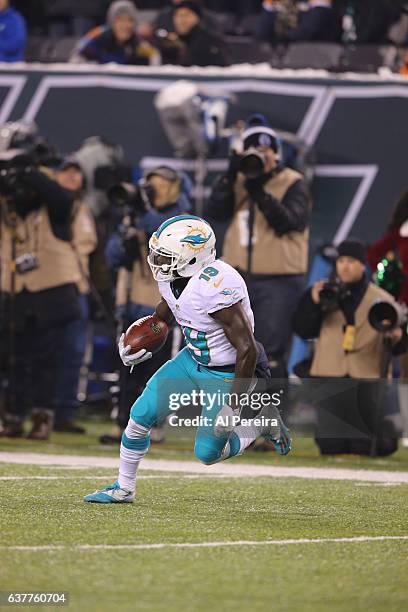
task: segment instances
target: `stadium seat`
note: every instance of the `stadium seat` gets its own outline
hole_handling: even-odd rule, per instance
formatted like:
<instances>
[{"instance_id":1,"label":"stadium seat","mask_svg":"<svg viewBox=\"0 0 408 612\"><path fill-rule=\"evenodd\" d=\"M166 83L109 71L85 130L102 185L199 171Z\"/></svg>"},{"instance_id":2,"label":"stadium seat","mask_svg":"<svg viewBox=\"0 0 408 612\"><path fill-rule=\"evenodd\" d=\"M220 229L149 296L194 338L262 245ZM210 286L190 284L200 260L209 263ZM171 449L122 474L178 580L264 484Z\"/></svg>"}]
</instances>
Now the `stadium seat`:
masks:
<instances>
[{"instance_id":1,"label":"stadium seat","mask_svg":"<svg viewBox=\"0 0 408 612\"><path fill-rule=\"evenodd\" d=\"M273 48L267 43L261 43L254 41L251 37L243 36L228 36L226 41L232 57L232 64L247 63L251 63L272 62L275 53Z\"/></svg>"},{"instance_id":2,"label":"stadium seat","mask_svg":"<svg viewBox=\"0 0 408 612\"><path fill-rule=\"evenodd\" d=\"M387 65L390 67L395 63L397 56L396 48L391 46L365 45L358 45L345 48L341 63L342 70L356 72L376 72L381 67Z\"/></svg>"},{"instance_id":3,"label":"stadium seat","mask_svg":"<svg viewBox=\"0 0 408 612\"><path fill-rule=\"evenodd\" d=\"M227 34L233 34L236 29L237 20L236 16L232 13L227 13L211 12L211 16L217 21L219 28L219 32Z\"/></svg>"},{"instance_id":4,"label":"stadium seat","mask_svg":"<svg viewBox=\"0 0 408 612\"><path fill-rule=\"evenodd\" d=\"M248 35L253 36L255 33L257 25L259 18L259 14L249 14L244 17L239 23L236 28L237 35Z\"/></svg>"},{"instance_id":5,"label":"stadium seat","mask_svg":"<svg viewBox=\"0 0 408 612\"><path fill-rule=\"evenodd\" d=\"M402 47L397 50L396 60L395 58L395 64L393 68L393 71L398 73L404 61L405 56L408 52L408 48L406 47Z\"/></svg>"},{"instance_id":6,"label":"stadium seat","mask_svg":"<svg viewBox=\"0 0 408 612\"><path fill-rule=\"evenodd\" d=\"M386 46L381 46L380 50L383 60L383 65L391 70L397 70L399 65L400 51L396 46L392 45L388 45Z\"/></svg>"},{"instance_id":7,"label":"stadium seat","mask_svg":"<svg viewBox=\"0 0 408 612\"><path fill-rule=\"evenodd\" d=\"M75 47L78 41L77 37L64 37L57 40L53 41L49 43L49 47L43 61L49 63L64 63L68 62Z\"/></svg>"},{"instance_id":8,"label":"stadium seat","mask_svg":"<svg viewBox=\"0 0 408 612\"><path fill-rule=\"evenodd\" d=\"M327 70L336 69L338 65L343 52L343 47L336 43L321 43L304 42L300 43L295 43L289 46L282 59L280 68L301 69L322 69Z\"/></svg>"},{"instance_id":9,"label":"stadium seat","mask_svg":"<svg viewBox=\"0 0 408 612\"><path fill-rule=\"evenodd\" d=\"M27 44L25 52L25 58L27 62L43 62L46 48L49 44L46 37L38 36L30 36L27 41Z\"/></svg>"}]
</instances>

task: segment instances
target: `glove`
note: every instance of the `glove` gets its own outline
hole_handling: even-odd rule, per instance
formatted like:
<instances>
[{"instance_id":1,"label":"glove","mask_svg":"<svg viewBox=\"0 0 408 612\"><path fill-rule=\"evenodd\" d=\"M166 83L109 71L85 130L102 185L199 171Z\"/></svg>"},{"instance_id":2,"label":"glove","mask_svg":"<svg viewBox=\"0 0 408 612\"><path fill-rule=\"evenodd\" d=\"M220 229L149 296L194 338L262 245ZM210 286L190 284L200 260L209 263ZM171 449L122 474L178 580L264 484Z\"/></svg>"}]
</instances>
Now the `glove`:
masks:
<instances>
[{"instance_id":1,"label":"glove","mask_svg":"<svg viewBox=\"0 0 408 612\"><path fill-rule=\"evenodd\" d=\"M141 259L141 252L140 247L139 240L137 236L133 236L124 239L123 244L124 257L123 258L123 266L129 271L133 270L133 265L136 261Z\"/></svg>"},{"instance_id":2,"label":"glove","mask_svg":"<svg viewBox=\"0 0 408 612\"><path fill-rule=\"evenodd\" d=\"M264 194L263 186L269 177L265 178L265 175L261 175L261 176L256 178L246 179L244 187L251 196L262 194Z\"/></svg>"},{"instance_id":3,"label":"glove","mask_svg":"<svg viewBox=\"0 0 408 612\"><path fill-rule=\"evenodd\" d=\"M131 345L124 346L124 341L125 335L124 332L121 336L118 344L119 354L125 366L131 366L133 370L134 366L144 362L151 358L153 354L145 349L142 349L136 353L131 355L129 353L131 349Z\"/></svg>"},{"instance_id":4,"label":"glove","mask_svg":"<svg viewBox=\"0 0 408 612\"><path fill-rule=\"evenodd\" d=\"M239 409L234 409L228 405L224 405L223 407L217 415L215 420L214 433L216 437L227 436L234 428L238 424L239 420Z\"/></svg>"}]
</instances>

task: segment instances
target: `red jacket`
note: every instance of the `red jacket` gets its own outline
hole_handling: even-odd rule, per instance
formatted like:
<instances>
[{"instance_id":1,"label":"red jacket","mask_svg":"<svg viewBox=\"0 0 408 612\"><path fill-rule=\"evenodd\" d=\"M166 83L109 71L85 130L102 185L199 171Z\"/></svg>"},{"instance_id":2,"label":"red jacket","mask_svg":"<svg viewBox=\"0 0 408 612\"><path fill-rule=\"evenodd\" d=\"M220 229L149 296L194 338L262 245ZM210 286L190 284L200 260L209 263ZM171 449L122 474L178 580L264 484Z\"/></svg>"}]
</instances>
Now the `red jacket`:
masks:
<instances>
[{"instance_id":1,"label":"red jacket","mask_svg":"<svg viewBox=\"0 0 408 612\"><path fill-rule=\"evenodd\" d=\"M396 251L402 264L405 277L400 294L398 297L399 300L408 305L408 237L402 237L399 232L399 230L394 230L387 233L379 240L369 247L368 252L368 261L373 271L375 271L378 263L389 251Z\"/></svg>"}]
</instances>

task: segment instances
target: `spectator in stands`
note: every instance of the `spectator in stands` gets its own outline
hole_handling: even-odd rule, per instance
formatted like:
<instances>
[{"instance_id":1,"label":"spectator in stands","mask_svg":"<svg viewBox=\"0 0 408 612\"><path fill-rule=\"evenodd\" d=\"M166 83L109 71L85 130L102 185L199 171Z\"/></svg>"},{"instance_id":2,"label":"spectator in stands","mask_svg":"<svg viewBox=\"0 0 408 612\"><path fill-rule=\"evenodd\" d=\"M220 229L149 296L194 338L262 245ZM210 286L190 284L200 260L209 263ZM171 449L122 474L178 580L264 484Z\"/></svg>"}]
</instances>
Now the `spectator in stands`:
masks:
<instances>
[{"instance_id":1,"label":"spectator in stands","mask_svg":"<svg viewBox=\"0 0 408 612\"><path fill-rule=\"evenodd\" d=\"M394 24L391 27L388 33L388 37L391 43L400 46L408 46L408 0L400 0L401 5L400 10L400 16L396 19Z\"/></svg>"},{"instance_id":2,"label":"spectator in stands","mask_svg":"<svg viewBox=\"0 0 408 612\"><path fill-rule=\"evenodd\" d=\"M297 0L264 0L261 13L260 13L255 33L256 39L262 42L268 42L273 45L287 40L287 36L289 31L297 26L298 20L298 5Z\"/></svg>"},{"instance_id":3,"label":"spectator in stands","mask_svg":"<svg viewBox=\"0 0 408 612\"><path fill-rule=\"evenodd\" d=\"M0 62L10 62L8 63L23 61L27 37L25 20L20 13L10 6L9 0L0 0Z\"/></svg>"},{"instance_id":4,"label":"spectator in stands","mask_svg":"<svg viewBox=\"0 0 408 612\"><path fill-rule=\"evenodd\" d=\"M356 32L356 42L359 44L387 44L389 41L389 31L391 27L399 18L401 11L401 3L397 0L339 0L339 5L343 6L343 13L347 10L353 15Z\"/></svg>"},{"instance_id":5,"label":"spectator in stands","mask_svg":"<svg viewBox=\"0 0 408 612\"><path fill-rule=\"evenodd\" d=\"M332 0L309 0L306 10L298 11L298 26L288 31L288 38L289 42L332 42L339 41L341 33L341 28L335 13Z\"/></svg>"},{"instance_id":6,"label":"spectator in stands","mask_svg":"<svg viewBox=\"0 0 408 612\"><path fill-rule=\"evenodd\" d=\"M182 0L173 10L173 18L174 32L161 41L161 50L163 63L169 63L184 66L226 66L230 63L225 43L222 38L205 28L202 23L202 6L194 0Z\"/></svg>"},{"instance_id":7,"label":"spectator in stands","mask_svg":"<svg viewBox=\"0 0 408 612\"><path fill-rule=\"evenodd\" d=\"M226 262L237 268L246 279L255 318L255 336L265 347L272 375L276 378L286 378L286 358L292 334L291 317L304 287L307 267L309 232L308 228L311 209L311 199L304 177L299 173L284 165L280 143L276 132L270 128L263 116L255 115L250 118L242 136L244 153L250 151L247 161L255 162L257 154L263 166L256 169L256 176L252 175L253 168L252 164L243 165L241 156L232 152L228 172L217 178L204 213L211 221L228 223L222 254Z\"/></svg>"},{"instance_id":8,"label":"spectator in stands","mask_svg":"<svg viewBox=\"0 0 408 612\"><path fill-rule=\"evenodd\" d=\"M359 240L351 239L339 244L335 270L337 281L344 283L333 298L323 292L328 280L320 280L305 292L299 303L293 318L294 332L305 339L317 339L314 355L310 372L312 377L321 379L315 383L319 396L316 442L322 455L348 453L366 455L389 455L397 450L397 434L394 427L386 430L386 381L382 380L382 363L385 352L384 334L371 327L368 316L373 303L378 300L395 304L394 298L388 293L367 280L365 273L367 258L366 249ZM407 349L407 332L398 326L385 334L389 337L393 354L403 354Z\"/></svg>"},{"instance_id":9,"label":"spectator in stands","mask_svg":"<svg viewBox=\"0 0 408 612\"><path fill-rule=\"evenodd\" d=\"M332 0L309 0L306 6L303 10L298 10L296 2L292 2L292 10L293 14L291 22L286 30L279 31L277 27L282 9L280 3L275 0L266 0L260 18L258 25L257 34L258 39L272 43L285 42L328 42L340 40L340 26L334 10ZM289 11L288 6L285 11Z\"/></svg>"},{"instance_id":10,"label":"spectator in stands","mask_svg":"<svg viewBox=\"0 0 408 612\"><path fill-rule=\"evenodd\" d=\"M171 5L163 8L158 15L153 25L154 31L162 30L166 32L174 32L173 14L174 8L180 4L182 0L171 0ZM217 32L220 30L219 23L214 15L210 11L203 7L202 10L201 25L206 29L213 32Z\"/></svg>"},{"instance_id":11,"label":"spectator in stands","mask_svg":"<svg viewBox=\"0 0 408 612\"><path fill-rule=\"evenodd\" d=\"M137 25L138 19L136 7L130 0L117 0L110 6L107 16L107 25L96 28L81 40L71 60L94 62L101 64L112 62L119 64L140 65L158 64L160 60L159 53L150 43L142 39L137 32Z\"/></svg>"},{"instance_id":12,"label":"spectator in stands","mask_svg":"<svg viewBox=\"0 0 408 612\"><path fill-rule=\"evenodd\" d=\"M61 37L68 36L80 37L86 34L92 28L102 21L110 0L47 0L43 3L46 16L49 22L49 33L51 37L56 39Z\"/></svg>"},{"instance_id":13,"label":"spectator in stands","mask_svg":"<svg viewBox=\"0 0 408 612\"><path fill-rule=\"evenodd\" d=\"M404 55L403 61L399 69L399 74L403 75L404 76L408 76L408 53L407 51Z\"/></svg>"}]
</instances>

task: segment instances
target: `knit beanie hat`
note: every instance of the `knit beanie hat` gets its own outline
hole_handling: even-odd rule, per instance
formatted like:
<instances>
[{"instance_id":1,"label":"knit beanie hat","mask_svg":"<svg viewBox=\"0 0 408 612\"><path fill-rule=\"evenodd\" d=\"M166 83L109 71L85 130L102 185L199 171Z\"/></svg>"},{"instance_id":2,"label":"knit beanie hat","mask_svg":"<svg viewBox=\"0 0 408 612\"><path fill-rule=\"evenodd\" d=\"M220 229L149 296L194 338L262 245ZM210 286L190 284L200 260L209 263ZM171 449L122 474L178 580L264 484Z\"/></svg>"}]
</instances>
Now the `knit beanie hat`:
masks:
<instances>
[{"instance_id":1,"label":"knit beanie hat","mask_svg":"<svg viewBox=\"0 0 408 612\"><path fill-rule=\"evenodd\" d=\"M201 18L203 12L202 7L197 1L191 0L182 0L182 1L173 7L173 12L181 8L186 8L192 11L197 14L198 17Z\"/></svg>"},{"instance_id":2,"label":"knit beanie hat","mask_svg":"<svg viewBox=\"0 0 408 612\"><path fill-rule=\"evenodd\" d=\"M124 15L128 15L133 21L137 22L138 17L138 13L135 5L129 0L117 0L110 5L107 16L107 22L111 25L118 16Z\"/></svg>"},{"instance_id":3,"label":"knit beanie hat","mask_svg":"<svg viewBox=\"0 0 408 612\"><path fill-rule=\"evenodd\" d=\"M338 252L338 257L344 256L348 256L358 260L365 265L367 264L367 256L366 247L363 242L358 239L349 238L351 239L346 240L339 244L337 248Z\"/></svg>"}]
</instances>

